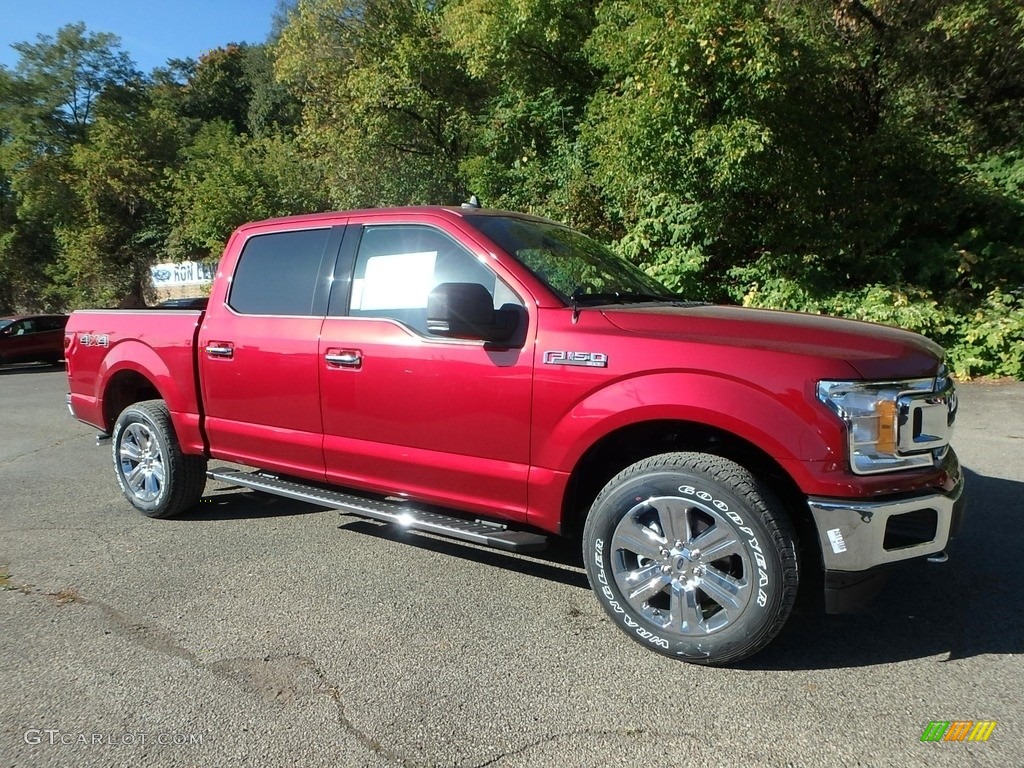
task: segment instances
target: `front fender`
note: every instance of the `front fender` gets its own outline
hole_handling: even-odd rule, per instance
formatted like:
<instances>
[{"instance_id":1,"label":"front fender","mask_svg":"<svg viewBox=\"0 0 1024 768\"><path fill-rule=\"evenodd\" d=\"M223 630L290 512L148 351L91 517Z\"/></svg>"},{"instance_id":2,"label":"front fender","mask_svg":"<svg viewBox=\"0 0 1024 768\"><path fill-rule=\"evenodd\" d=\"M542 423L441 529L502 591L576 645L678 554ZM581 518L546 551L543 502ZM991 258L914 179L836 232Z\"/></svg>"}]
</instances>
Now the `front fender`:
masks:
<instances>
[{"instance_id":1,"label":"front fender","mask_svg":"<svg viewBox=\"0 0 1024 768\"><path fill-rule=\"evenodd\" d=\"M751 381L700 372L661 372L618 379L589 394L558 417L546 428L538 424L533 453L535 466L568 473L591 446L618 429L644 422L659 421L691 422L718 428L750 442L778 461L844 461L840 452L845 442L842 425L816 404L813 393L800 390L773 392L759 387Z\"/></svg>"}]
</instances>

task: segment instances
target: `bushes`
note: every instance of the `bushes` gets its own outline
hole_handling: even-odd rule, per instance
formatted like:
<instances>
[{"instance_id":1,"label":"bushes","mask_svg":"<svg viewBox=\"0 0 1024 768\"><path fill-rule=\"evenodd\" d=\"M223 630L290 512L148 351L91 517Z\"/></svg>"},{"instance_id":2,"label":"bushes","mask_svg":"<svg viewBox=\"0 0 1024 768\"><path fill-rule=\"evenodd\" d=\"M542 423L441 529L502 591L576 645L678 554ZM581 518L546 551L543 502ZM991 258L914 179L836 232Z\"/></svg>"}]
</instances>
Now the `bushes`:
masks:
<instances>
[{"instance_id":1,"label":"bushes","mask_svg":"<svg viewBox=\"0 0 1024 768\"><path fill-rule=\"evenodd\" d=\"M970 294L949 294L939 299L926 290L912 286L871 285L861 289L839 292L823 297L813 297L797 282L777 278L751 288L743 297L743 305L834 315L899 327L925 335L946 347L948 365L958 379L968 379L979 376L1005 376L1024 379L1024 290L1009 292L996 288L987 293L980 303L975 303Z\"/></svg>"}]
</instances>

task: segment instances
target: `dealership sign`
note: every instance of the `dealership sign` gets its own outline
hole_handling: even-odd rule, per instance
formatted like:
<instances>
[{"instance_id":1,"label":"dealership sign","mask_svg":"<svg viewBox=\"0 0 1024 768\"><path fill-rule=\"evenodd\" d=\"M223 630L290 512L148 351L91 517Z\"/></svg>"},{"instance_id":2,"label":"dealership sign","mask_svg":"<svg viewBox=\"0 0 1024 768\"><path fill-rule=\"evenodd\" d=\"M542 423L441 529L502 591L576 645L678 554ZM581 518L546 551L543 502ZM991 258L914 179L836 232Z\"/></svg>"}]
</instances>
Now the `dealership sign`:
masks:
<instances>
[{"instance_id":1,"label":"dealership sign","mask_svg":"<svg viewBox=\"0 0 1024 768\"><path fill-rule=\"evenodd\" d=\"M157 264L151 267L151 277L153 284L157 289L178 286L192 286L208 284L212 282L215 272L215 266L198 262L187 262Z\"/></svg>"}]
</instances>

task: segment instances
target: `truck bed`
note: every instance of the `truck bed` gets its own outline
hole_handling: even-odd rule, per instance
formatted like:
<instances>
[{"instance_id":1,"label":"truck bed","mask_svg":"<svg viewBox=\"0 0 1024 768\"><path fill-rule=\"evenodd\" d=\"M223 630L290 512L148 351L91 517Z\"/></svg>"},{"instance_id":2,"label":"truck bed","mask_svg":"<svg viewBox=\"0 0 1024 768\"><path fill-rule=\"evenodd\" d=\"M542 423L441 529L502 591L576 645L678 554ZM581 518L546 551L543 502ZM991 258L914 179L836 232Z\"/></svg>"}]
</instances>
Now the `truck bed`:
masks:
<instances>
[{"instance_id":1,"label":"truck bed","mask_svg":"<svg viewBox=\"0 0 1024 768\"><path fill-rule=\"evenodd\" d=\"M152 397L163 397L180 424L194 425L189 435L182 435L182 449L191 452L202 452L204 447L199 427L200 410L197 382L195 345L204 310L151 309L147 310L81 310L73 312L65 330L65 350L70 388L68 403L76 417L105 433L109 432L123 405L137 399L141 388L159 387L159 393L153 390Z\"/></svg>"}]
</instances>

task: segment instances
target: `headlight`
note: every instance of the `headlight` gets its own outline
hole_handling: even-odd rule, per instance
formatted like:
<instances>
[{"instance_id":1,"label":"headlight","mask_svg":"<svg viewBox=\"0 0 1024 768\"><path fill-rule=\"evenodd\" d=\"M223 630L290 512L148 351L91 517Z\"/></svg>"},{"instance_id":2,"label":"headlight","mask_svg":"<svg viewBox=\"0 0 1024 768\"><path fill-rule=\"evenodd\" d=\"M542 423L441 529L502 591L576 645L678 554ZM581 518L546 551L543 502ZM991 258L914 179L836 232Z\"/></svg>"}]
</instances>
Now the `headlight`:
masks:
<instances>
[{"instance_id":1,"label":"headlight","mask_svg":"<svg viewBox=\"0 0 1024 768\"><path fill-rule=\"evenodd\" d=\"M956 412L956 401L953 385L943 371L937 378L919 379L892 382L826 381L819 382L817 391L818 399L845 422L849 438L849 457L852 470L857 474L869 474L930 466L944 455L948 445Z\"/></svg>"}]
</instances>

